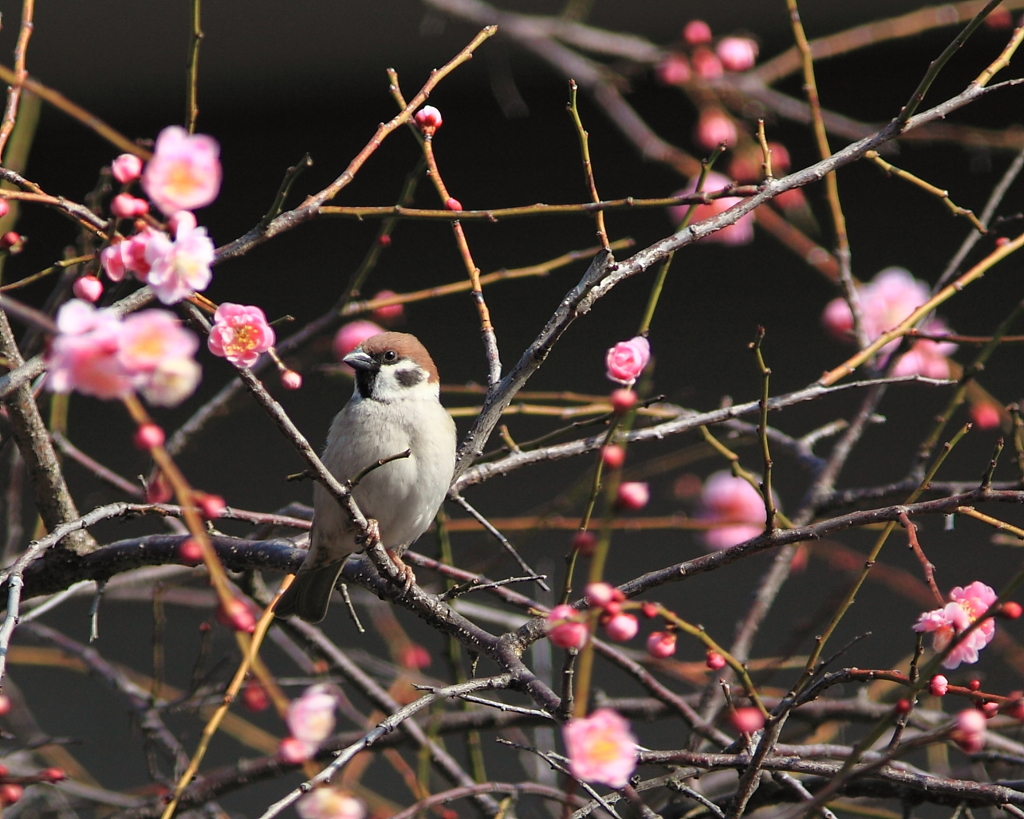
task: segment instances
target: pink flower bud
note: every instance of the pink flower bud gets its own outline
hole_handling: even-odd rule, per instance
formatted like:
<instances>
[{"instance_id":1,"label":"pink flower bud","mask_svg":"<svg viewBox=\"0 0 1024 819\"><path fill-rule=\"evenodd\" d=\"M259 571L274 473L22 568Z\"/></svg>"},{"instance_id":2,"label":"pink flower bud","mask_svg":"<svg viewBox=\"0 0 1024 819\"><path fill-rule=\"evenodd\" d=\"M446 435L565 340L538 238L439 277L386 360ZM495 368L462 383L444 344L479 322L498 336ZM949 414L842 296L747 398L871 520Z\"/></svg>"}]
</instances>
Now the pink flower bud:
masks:
<instances>
[{"instance_id":1,"label":"pink flower bud","mask_svg":"<svg viewBox=\"0 0 1024 819\"><path fill-rule=\"evenodd\" d=\"M383 234L377 237L377 243L380 247L385 248L390 247L392 240L390 235L386 234Z\"/></svg>"},{"instance_id":2,"label":"pink flower bud","mask_svg":"<svg viewBox=\"0 0 1024 819\"><path fill-rule=\"evenodd\" d=\"M432 133L443 125L443 120L440 111L434 106L427 105L422 108L414 115L414 119L421 130L425 133L429 132Z\"/></svg>"},{"instance_id":3,"label":"pink flower bud","mask_svg":"<svg viewBox=\"0 0 1024 819\"><path fill-rule=\"evenodd\" d=\"M384 324L391 324L404 318L404 306L399 303L375 308L371 314L374 319ZM389 290L382 290L373 297L372 301L389 299L397 296L396 292Z\"/></svg>"},{"instance_id":4,"label":"pink flower bud","mask_svg":"<svg viewBox=\"0 0 1024 819\"><path fill-rule=\"evenodd\" d=\"M695 19L688 22L684 27L682 36L685 42L694 45L710 42L712 38L712 31L709 25L705 22L699 19Z\"/></svg>"},{"instance_id":5,"label":"pink flower bud","mask_svg":"<svg viewBox=\"0 0 1024 819\"><path fill-rule=\"evenodd\" d=\"M595 582L587 585L585 591L586 598L589 606L596 608L605 608L612 602L616 600L616 588L605 582Z\"/></svg>"},{"instance_id":6,"label":"pink flower bud","mask_svg":"<svg viewBox=\"0 0 1024 819\"><path fill-rule=\"evenodd\" d=\"M619 486L616 501L616 507L622 510L635 511L644 508L649 501L650 496L648 484L644 482L622 482Z\"/></svg>"},{"instance_id":7,"label":"pink flower bud","mask_svg":"<svg viewBox=\"0 0 1024 819\"><path fill-rule=\"evenodd\" d=\"M641 610L644 617L648 619L652 619L658 615L659 611L657 604L650 602L644 602L641 607Z\"/></svg>"},{"instance_id":8,"label":"pink flower bud","mask_svg":"<svg viewBox=\"0 0 1024 819\"><path fill-rule=\"evenodd\" d=\"M0 198L0 218L7 215L9 211L10 207L7 199L3 198Z\"/></svg>"},{"instance_id":9,"label":"pink flower bud","mask_svg":"<svg viewBox=\"0 0 1024 819\"><path fill-rule=\"evenodd\" d=\"M9 250L12 254L20 252L22 241L20 234L14 231L9 231L0 236L0 250Z\"/></svg>"},{"instance_id":10,"label":"pink flower bud","mask_svg":"<svg viewBox=\"0 0 1024 819\"><path fill-rule=\"evenodd\" d=\"M613 411L616 415L623 415L635 406L638 400L636 393L629 389L617 389L611 393L611 400Z\"/></svg>"},{"instance_id":11,"label":"pink flower bud","mask_svg":"<svg viewBox=\"0 0 1024 819\"><path fill-rule=\"evenodd\" d=\"M428 667L432 664L432 659L427 649L421 645L413 643L409 643L400 651L398 659L398 664L404 668L412 670L421 670Z\"/></svg>"},{"instance_id":12,"label":"pink flower bud","mask_svg":"<svg viewBox=\"0 0 1024 819\"><path fill-rule=\"evenodd\" d=\"M986 719L991 719L999 713L999 704L991 701L983 703L980 707L980 709Z\"/></svg>"},{"instance_id":13,"label":"pink flower bud","mask_svg":"<svg viewBox=\"0 0 1024 819\"><path fill-rule=\"evenodd\" d=\"M148 203L127 193L121 193L114 197L110 205L111 214L119 218L129 219L148 212Z\"/></svg>"},{"instance_id":14,"label":"pink flower bud","mask_svg":"<svg viewBox=\"0 0 1024 819\"><path fill-rule=\"evenodd\" d=\"M185 210L179 210L170 215L167 221L169 231L173 234L177 235L179 228L187 232L194 231L197 227L197 221L195 216L192 212Z\"/></svg>"},{"instance_id":15,"label":"pink flower bud","mask_svg":"<svg viewBox=\"0 0 1024 819\"><path fill-rule=\"evenodd\" d=\"M195 501L199 507L202 516L207 520L211 520L219 518L223 515L227 507L226 503L222 497L218 495L200 492L195 492L194 497Z\"/></svg>"},{"instance_id":16,"label":"pink flower bud","mask_svg":"<svg viewBox=\"0 0 1024 819\"><path fill-rule=\"evenodd\" d=\"M672 656L675 652L677 639L674 633L657 631L651 633L648 638L646 644L647 651L655 658L662 659Z\"/></svg>"},{"instance_id":17,"label":"pink flower bud","mask_svg":"<svg viewBox=\"0 0 1024 819\"><path fill-rule=\"evenodd\" d=\"M620 342L606 352L606 374L608 379L626 385L631 385L640 375L649 362L651 356L650 345L647 339L641 336L637 336L627 341Z\"/></svg>"},{"instance_id":18,"label":"pink flower bud","mask_svg":"<svg viewBox=\"0 0 1024 819\"><path fill-rule=\"evenodd\" d=\"M63 769L56 767L51 767L42 770L37 775L39 781L53 783L66 780L67 778L67 773Z\"/></svg>"},{"instance_id":19,"label":"pink flower bud","mask_svg":"<svg viewBox=\"0 0 1024 819\"><path fill-rule=\"evenodd\" d=\"M593 554L597 539L593 533L588 531L583 531L575 533L572 543L572 548L587 558Z\"/></svg>"},{"instance_id":20,"label":"pink flower bud","mask_svg":"<svg viewBox=\"0 0 1024 819\"><path fill-rule=\"evenodd\" d=\"M237 631L251 633L255 631L256 620L246 604L237 598L231 598L226 604L222 603L218 608L216 615L219 622Z\"/></svg>"},{"instance_id":21,"label":"pink flower bud","mask_svg":"<svg viewBox=\"0 0 1024 819\"><path fill-rule=\"evenodd\" d=\"M178 546L178 558L183 564L193 566L198 565L203 562L203 553L202 548L199 542L193 538L187 538Z\"/></svg>"},{"instance_id":22,"label":"pink flower bud","mask_svg":"<svg viewBox=\"0 0 1024 819\"><path fill-rule=\"evenodd\" d=\"M728 146L735 145L737 138L737 131L734 121L723 110L716 108L706 108L701 112L695 131L694 140L704 149L713 150L723 143Z\"/></svg>"},{"instance_id":23,"label":"pink flower bud","mask_svg":"<svg viewBox=\"0 0 1024 819\"><path fill-rule=\"evenodd\" d=\"M724 37L717 45L715 51L725 69L729 71L739 72L748 70L754 66L758 53L758 45L753 39L742 37Z\"/></svg>"},{"instance_id":24,"label":"pink flower bud","mask_svg":"<svg viewBox=\"0 0 1024 819\"><path fill-rule=\"evenodd\" d=\"M929 682L929 691L931 695L940 697L945 695L948 690L948 680L945 676L938 674L932 677Z\"/></svg>"},{"instance_id":25,"label":"pink flower bud","mask_svg":"<svg viewBox=\"0 0 1024 819\"><path fill-rule=\"evenodd\" d=\"M691 63L695 73L699 77L706 80L711 80L721 77L724 73L724 69L718 57L709 49L705 47L698 47L691 55Z\"/></svg>"},{"instance_id":26,"label":"pink flower bud","mask_svg":"<svg viewBox=\"0 0 1024 819\"><path fill-rule=\"evenodd\" d=\"M730 721L733 727L740 732L749 734L761 729L764 725L765 719L760 709L750 706L735 709L729 716Z\"/></svg>"},{"instance_id":27,"label":"pink flower bud","mask_svg":"<svg viewBox=\"0 0 1024 819\"><path fill-rule=\"evenodd\" d=\"M303 381L302 375L292 369L287 369L281 373L281 383L284 388L290 390L296 390L302 387Z\"/></svg>"},{"instance_id":28,"label":"pink flower bud","mask_svg":"<svg viewBox=\"0 0 1024 819\"><path fill-rule=\"evenodd\" d=\"M719 670L725 667L727 663L724 657L718 652L709 649L706 654L706 666L713 671Z\"/></svg>"},{"instance_id":29,"label":"pink flower bud","mask_svg":"<svg viewBox=\"0 0 1024 819\"><path fill-rule=\"evenodd\" d=\"M333 352L337 360L341 361L360 344L367 339L384 331L380 326L370 321L359 320L343 325L337 332L333 341Z\"/></svg>"},{"instance_id":30,"label":"pink flower bud","mask_svg":"<svg viewBox=\"0 0 1024 819\"><path fill-rule=\"evenodd\" d=\"M604 466L610 469L617 469L621 468L625 460L626 452L622 446L614 444L609 444L602 448L601 452L601 456Z\"/></svg>"},{"instance_id":31,"label":"pink flower bud","mask_svg":"<svg viewBox=\"0 0 1024 819\"><path fill-rule=\"evenodd\" d=\"M101 281L95 276L88 275L78 278L74 283L72 289L75 296L84 301L91 303L95 303L102 295L104 289Z\"/></svg>"},{"instance_id":32,"label":"pink flower bud","mask_svg":"<svg viewBox=\"0 0 1024 819\"><path fill-rule=\"evenodd\" d=\"M122 184L127 184L139 178L141 174L143 165L142 160L134 154L126 153L117 157L111 164L111 170L115 179Z\"/></svg>"},{"instance_id":33,"label":"pink flower bud","mask_svg":"<svg viewBox=\"0 0 1024 819\"><path fill-rule=\"evenodd\" d=\"M153 423L143 423L137 429L133 438L133 442L136 448L142 450L147 451L162 446L165 440L165 434L161 427Z\"/></svg>"},{"instance_id":34,"label":"pink flower bud","mask_svg":"<svg viewBox=\"0 0 1024 819\"><path fill-rule=\"evenodd\" d=\"M579 613L567 605L559 605L552 609L547 616L548 630L548 638L555 645L562 648L582 648L585 644L589 634L586 624L574 619L579 617Z\"/></svg>"},{"instance_id":35,"label":"pink flower bud","mask_svg":"<svg viewBox=\"0 0 1024 819\"><path fill-rule=\"evenodd\" d=\"M463 210L461 202L453 197L450 197L446 200L445 205L446 209L453 211L459 212Z\"/></svg>"},{"instance_id":36,"label":"pink flower bud","mask_svg":"<svg viewBox=\"0 0 1024 819\"><path fill-rule=\"evenodd\" d=\"M0 785L0 804L5 805L10 805L15 803L22 797L24 790L22 785L11 783Z\"/></svg>"},{"instance_id":37,"label":"pink flower bud","mask_svg":"<svg viewBox=\"0 0 1024 819\"><path fill-rule=\"evenodd\" d=\"M304 762L312 756L316 749L312 748L312 754L308 745L293 737L285 737L281 742L279 746L278 753L279 758L284 762L288 764L300 764Z\"/></svg>"},{"instance_id":38,"label":"pink flower bud","mask_svg":"<svg viewBox=\"0 0 1024 819\"><path fill-rule=\"evenodd\" d=\"M988 402L973 403L970 407L970 413L973 423L980 429L990 429L998 427L1001 422L999 408Z\"/></svg>"},{"instance_id":39,"label":"pink flower bud","mask_svg":"<svg viewBox=\"0 0 1024 819\"><path fill-rule=\"evenodd\" d=\"M682 85L688 82L692 77L692 71L688 60L684 54L672 53L661 62L655 70L656 78L665 85Z\"/></svg>"},{"instance_id":40,"label":"pink flower bud","mask_svg":"<svg viewBox=\"0 0 1024 819\"><path fill-rule=\"evenodd\" d=\"M975 753L981 751L985 745L986 722L984 714L978 710L972 708L961 711L958 715L950 735L954 742L966 753Z\"/></svg>"},{"instance_id":41,"label":"pink flower bud","mask_svg":"<svg viewBox=\"0 0 1024 819\"><path fill-rule=\"evenodd\" d=\"M1019 618L1022 613L1022 605L1014 601L1007 601L1001 605L999 609L996 613L1000 618L1012 620Z\"/></svg>"},{"instance_id":42,"label":"pink flower bud","mask_svg":"<svg viewBox=\"0 0 1024 819\"><path fill-rule=\"evenodd\" d=\"M618 613L609 619L604 625L605 632L609 639L618 642L626 642L636 636L639 626L637 618L631 614L625 613Z\"/></svg>"},{"instance_id":43,"label":"pink flower bud","mask_svg":"<svg viewBox=\"0 0 1024 819\"><path fill-rule=\"evenodd\" d=\"M0 694L0 716L5 715L10 712L11 708L11 701L9 697L4 694Z\"/></svg>"}]
</instances>

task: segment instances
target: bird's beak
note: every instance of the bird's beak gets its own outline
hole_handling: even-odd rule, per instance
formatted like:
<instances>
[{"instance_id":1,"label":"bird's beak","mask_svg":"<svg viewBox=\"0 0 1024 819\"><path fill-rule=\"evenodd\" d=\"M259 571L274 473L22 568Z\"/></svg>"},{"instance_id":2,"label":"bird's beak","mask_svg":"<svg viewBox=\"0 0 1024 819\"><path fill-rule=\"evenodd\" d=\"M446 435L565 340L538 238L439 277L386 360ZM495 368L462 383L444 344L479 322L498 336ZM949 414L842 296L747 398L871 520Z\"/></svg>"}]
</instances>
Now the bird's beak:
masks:
<instances>
[{"instance_id":1,"label":"bird's beak","mask_svg":"<svg viewBox=\"0 0 1024 819\"><path fill-rule=\"evenodd\" d=\"M376 366L374 360L367 354L361 350L357 349L345 356L342 361L357 370L368 370L372 369Z\"/></svg>"}]
</instances>

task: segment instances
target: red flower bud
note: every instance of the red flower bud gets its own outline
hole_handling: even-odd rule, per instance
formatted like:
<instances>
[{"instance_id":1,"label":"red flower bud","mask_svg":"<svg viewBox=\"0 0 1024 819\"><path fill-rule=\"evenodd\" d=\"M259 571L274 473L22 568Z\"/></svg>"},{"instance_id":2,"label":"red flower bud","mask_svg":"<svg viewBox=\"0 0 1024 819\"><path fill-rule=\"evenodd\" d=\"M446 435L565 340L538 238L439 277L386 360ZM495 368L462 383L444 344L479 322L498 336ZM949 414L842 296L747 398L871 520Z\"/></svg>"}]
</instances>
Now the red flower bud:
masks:
<instances>
[{"instance_id":1,"label":"red flower bud","mask_svg":"<svg viewBox=\"0 0 1024 819\"><path fill-rule=\"evenodd\" d=\"M909 699L901 698L895 703L894 710L897 715L907 715L912 709L912 704Z\"/></svg>"},{"instance_id":2,"label":"red flower bud","mask_svg":"<svg viewBox=\"0 0 1024 819\"><path fill-rule=\"evenodd\" d=\"M644 617L648 619L652 619L658 615L658 607L656 603L646 602L642 604L641 610Z\"/></svg>"},{"instance_id":3,"label":"red flower bud","mask_svg":"<svg viewBox=\"0 0 1024 819\"><path fill-rule=\"evenodd\" d=\"M757 707L746 707L738 708L730 714L730 721L734 728L739 731L745 733L752 733L762 728L765 721L764 715Z\"/></svg>"},{"instance_id":4,"label":"red flower bud","mask_svg":"<svg viewBox=\"0 0 1024 819\"><path fill-rule=\"evenodd\" d=\"M67 773L61 768L52 767L43 770L37 775L40 781L51 782L57 782L67 779Z\"/></svg>"},{"instance_id":5,"label":"red flower bud","mask_svg":"<svg viewBox=\"0 0 1024 819\"><path fill-rule=\"evenodd\" d=\"M257 679L247 681L241 692L242 703L247 710L254 713L264 711L269 707L270 703L269 697L262 685Z\"/></svg>"},{"instance_id":6,"label":"red flower bud","mask_svg":"<svg viewBox=\"0 0 1024 819\"><path fill-rule=\"evenodd\" d=\"M136 448L141 450L146 451L162 446L165 441L165 434L161 427L153 423L146 422L140 425L137 429L133 438L133 442Z\"/></svg>"},{"instance_id":7,"label":"red flower bud","mask_svg":"<svg viewBox=\"0 0 1024 819\"><path fill-rule=\"evenodd\" d=\"M190 537L181 542L178 548L178 557L180 561L186 565L198 565L203 562L203 552L200 543L195 539Z\"/></svg>"},{"instance_id":8,"label":"red flower bud","mask_svg":"<svg viewBox=\"0 0 1024 819\"><path fill-rule=\"evenodd\" d=\"M0 785L0 804L5 805L9 805L13 804L19 800L23 794L24 790L23 786L17 784L9 783Z\"/></svg>"},{"instance_id":9,"label":"red flower bud","mask_svg":"<svg viewBox=\"0 0 1024 819\"><path fill-rule=\"evenodd\" d=\"M414 116L414 120L424 133L432 133L444 123L440 112L435 106L423 106Z\"/></svg>"},{"instance_id":10,"label":"red flower bud","mask_svg":"<svg viewBox=\"0 0 1024 819\"><path fill-rule=\"evenodd\" d=\"M281 373L281 383L284 388L290 390L296 390L302 387L303 380L301 374L293 370L287 369Z\"/></svg>"},{"instance_id":11,"label":"red flower bud","mask_svg":"<svg viewBox=\"0 0 1024 819\"><path fill-rule=\"evenodd\" d=\"M724 657L719 653L713 650L708 650L706 654L706 664L709 669L716 671L725 667L727 663Z\"/></svg>"},{"instance_id":12,"label":"red flower bud","mask_svg":"<svg viewBox=\"0 0 1024 819\"><path fill-rule=\"evenodd\" d=\"M256 625L256 619L244 602L236 598L232 598L226 604L222 604L218 607L216 615L219 622L235 630L250 633L254 632Z\"/></svg>"},{"instance_id":13,"label":"red flower bud","mask_svg":"<svg viewBox=\"0 0 1024 819\"><path fill-rule=\"evenodd\" d=\"M625 388L614 390L611 395L611 401L613 410L616 415L623 415L635 406L638 400L635 392Z\"/></svg>"},{"instance_id":14,"label":"red flower bud","mask_svg":"<svg viewBox=\"0 0 1024 819\"><path fill-rule=\"evenodd\" d=\"M593 533L588 531L583 531L575 533L572 543L572 548L587 558L593 554L597 539Z\"/></svg>"},{"instance_id":15,"label":"red flower bud","mask_svg":"<svg viewBox=\"0 0 1024 819\"><path fill-rule=\"evenodd\" d=\"M446 200L445 205L446 209L453 211L459 212L463 210L461 202L453 197L450 197Z\"/></svg>"},{"instance_id":16,"label":"red flower bud","mask_svg":"<svg viewBox=\"0 0 1024 819\"><path fill-rule=\"evenodd\" d=\"M1014 601L1007 601L1001 605L997 615L1005 619L1016 619L1020 617L1022 613L1022 606L1018 603Z\"/></svg>"},{"instance_id":17,"label":"red flower bud","mask_svg":"<svg viewBox=\"0 0 1024 819\"><path fill-rule=\"evenodd\" d=\"M197 492L194 495L195 501L199 507L202 515L205 519L210 520L217 519L223 515L227 507L225 501L221 496L207 493Z\"/></svg>"}]
</instances>

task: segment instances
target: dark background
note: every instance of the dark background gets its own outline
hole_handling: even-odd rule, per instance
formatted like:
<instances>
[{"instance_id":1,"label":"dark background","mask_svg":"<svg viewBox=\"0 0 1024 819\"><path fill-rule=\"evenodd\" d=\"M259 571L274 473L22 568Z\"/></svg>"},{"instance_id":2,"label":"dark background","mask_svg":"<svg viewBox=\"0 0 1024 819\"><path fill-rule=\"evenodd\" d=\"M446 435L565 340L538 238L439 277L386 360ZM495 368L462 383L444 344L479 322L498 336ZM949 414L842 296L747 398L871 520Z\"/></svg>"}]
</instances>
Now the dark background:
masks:
<instances>
[{"instance_id":1,"label":"dark background","mask_svg":"<svg viewBox=\"0 0 1024 819\"><path fill-rule=\"evenodd\" d=\"M476 32L411 2L261 2L205 3L197 130L220 141L225 178L220 198L198 215L219 246L252 228L269 206L285 170L308 151L315 163L298 181L290 204L328 184L395 110L383 69L396 67L407 97ZM835 288L760 230L755 243L737 249L702 243L677 256L650 334L657 365L651 390L690 407L710 410L728 395L738 402L757 398L760 380L748 344L762 324L774 395L803 387L849 354L820 329L819 316ZM566 81L498 35L431 95L445 120L434 144L448 189L468 208L586 200L575 133L565 111ZM153 138L164 125L183 122L190 4L138 2L40 3L28 59L30 72L133 138ZM209 298L262 305L271 319L290 313L299 327L332 304L374 237L378 223L327 218L287 233L216 269ZM933 283L968 231L935 200L862 162L839 173L857 277L867 280L885 266L901 265ZM104 787L139 787L147 781L138 739L117 697L83 675L15 666L11 670L45 731L84 743L72 749ZM309 486L283 480L302 464L255 403L209 426L179 461L192 482L241 508L269 511L309 496ZM872 123L891 119L955 32L949 28L818 64L819 90L825 106ZM753 31L767 59L791 44L784 2L615 2L596 0L589 22L670 44L693 16L708 20L716 34ZM603 350L635 333L652 279L648 274L625 283L571 329L529 388L604 393ZM841 487L883 483L900 478L949 390L909 386L891 391L880 409L888 423L873 426L840 480ZM50 192L81 201L117 151L59 111L45 107L26 175ZM582 216L466 225L471 248L482 272L536 263L594 243L594 222ZM417 334L433 353L446 384L482 383L486 375L474 306L464 294L412 305L404 328ZM367 286L366 296L384 287L401 292L462 279L465 274L447 224L404 222ZM601 197L665 197L685 184L671 169L643 161L587 97L580 98ZM939 520L926 520L920 534L944 589L980 579L997 587L1020 564L1015 549L991 543L991 531L967 520L945 533ZM583 271L582 263L544 278L497 284L487 293L506 367L515 361ZM657 597L726 642L770 557L762 556L660 591ZM837 647L855 635L875 631L848 656L848 663L890 668L913 648L909 627L922 607L886 586L871 586L834 640ZM977 213L1011 157L986 150L907 143L890 159L934 183ZM69 435L79 446L128 478L147 470L121 408L74 395ZM489 516L528 514L587 476L590 462L553 464L473 489L468 498ZM806 571L790 580L754 651L759 657L780 649L795 626L809 622L844 588L845 576L814 558ZM953 328L965 333L987 334L1021 296L1021 261L1012 257L941 310ZM302 363L306 385L296 394L271 386L308 439L318 443L351 387L319 369L331 359L324 347ZM334 204L392 205L419 149L404 130L391 136ZM691 533L664 531L616 535L607 576L616 582L701 552ZM147 605L114 600L104 603L99 648L105 656L147 670L152 627ZM640 73L627 98L665 139L690 150L695 110L682 94ZM21 277L55 262L74 237L72 226L52 211L27 208L17 228L29 238L25 252L7 263L5 278ZM914 3L817 2L802 9L810 37L916 7ZM962 89L1000 50L1008 33L982 29L939 79L929 102ZM169 608L168 676L181 686L189 679L204 610ZM859 399L851 393L781 412L772 422L795 437L853 410ZM639 249L668 234L672 226L661 211L608 215L610 238L634 237ZM998 433L975 432L953 453L944 476L968 480L981 477ZM1002 402L1018 399L1024 379L1016 346L995 354L982 381ZM992 95L952 119L989 127L1007 127L1019 121L1019 91ZM567 534L514 536L528 561L560 580ZM706 459L652 479L652 514L693 510L671 491L677 477L726 467L719 460ZM515 570L482 535L455 537L456 561L501 575ZM529 114L507 119L490 91L491 78L507 60ZM769 123L771 137L787 144L797 168L815 161L815 150L807 130L782 121ZM786 508L797 504L809 477L785 455L778 455L777 485ZM82 510L119 497L71 464L67 475ZM225 806L255 816L298 778L224 799ZM87 635L87 601L69 604L45 619L82 640ZM376 650L377 636L359 637L337 611L325 626L341 645ZM629 468L694 444L689 438L634 447ZM230 365L204 354L203 399L232 377ZM507 422L515 439L524 441L551 428L551 422L514 416ZM9 55L17 30L17 4L5 3L0 53ZM884 559L920 577L900 535L893 537ZM95 531L102 541L153 530L151 524L110 524ZM219 738L207 766L250 752ZM401 611L400 621L437 656L441 644ZM182 409L154 413L170 431L199 404L195 398ZM821 186L806 190L831 246ZM508 3L515 12L557 13L559 3ZM620 675L601 680L610 693L637 693ZM643 735L652 748L672 743L673 728ZM843 544L864 550L875 532L845 534ZM980 667L1010 684L1008 671L992 657ZM416 205L435 208L436 196L424 182ZM701 660L697 644L681 644L680 660ZM1021 211L1019 183L1000 212ZM760 469L755 449L741 449L747 467ZM46 286L23 293L29 301L45 298ZM280 722L268 716L260 724L280 734ZM228 652L231 641L220 632L216 646ZM791 78L782 89L799 95L799 83ZM449 397L448 406L472 403L462 396ZM997 474L1012 477L1010 458Z\"/></svg>"}]
</instances>

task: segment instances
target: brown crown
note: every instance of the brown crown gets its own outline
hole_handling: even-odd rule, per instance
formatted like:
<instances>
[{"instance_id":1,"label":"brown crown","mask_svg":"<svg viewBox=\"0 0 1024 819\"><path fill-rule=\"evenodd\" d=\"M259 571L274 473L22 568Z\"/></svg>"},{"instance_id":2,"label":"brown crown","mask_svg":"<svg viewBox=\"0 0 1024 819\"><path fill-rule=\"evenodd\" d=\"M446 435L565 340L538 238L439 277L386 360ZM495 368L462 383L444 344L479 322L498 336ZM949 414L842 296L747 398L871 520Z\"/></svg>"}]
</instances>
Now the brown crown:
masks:
<instances>
[{"instance_id":1,"label":"brown crown","mask_svg":"<svg viewBox=\"0 0 1024 819\"><path fill-rule=\"evenodd\" d=\"M397 332L383 332L369 338L360 345L361 349L370 356L376 356L388 350L392 350L400 356L414 361L428 373L428 382L439 383L439 377L437 369L429 353L420 341L414 336L410 334Z\"/></svg>"}]
</instances>

